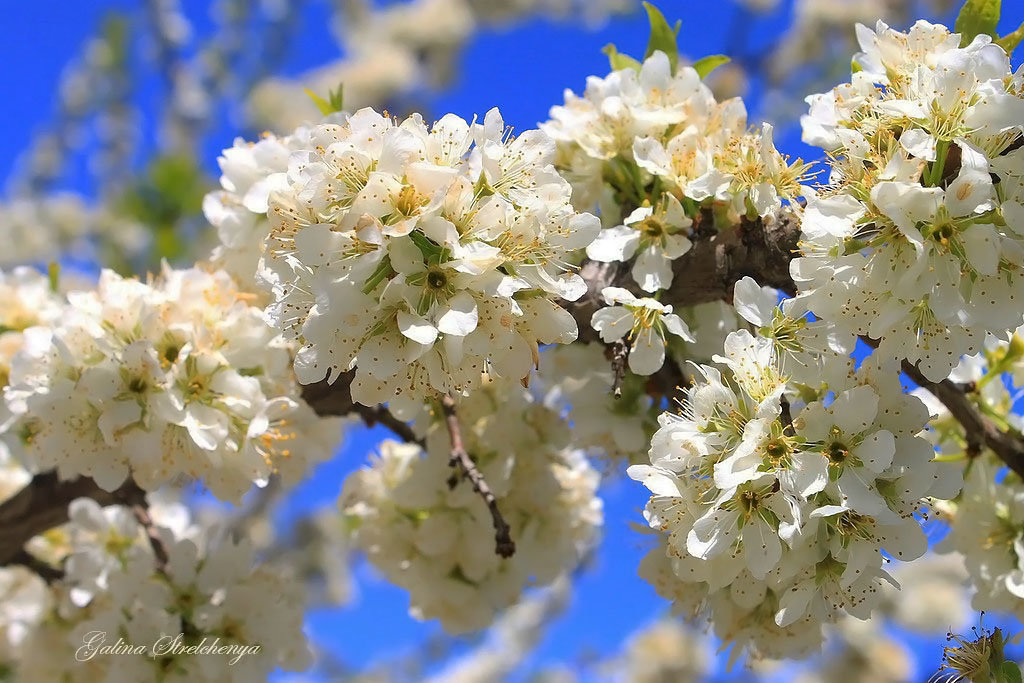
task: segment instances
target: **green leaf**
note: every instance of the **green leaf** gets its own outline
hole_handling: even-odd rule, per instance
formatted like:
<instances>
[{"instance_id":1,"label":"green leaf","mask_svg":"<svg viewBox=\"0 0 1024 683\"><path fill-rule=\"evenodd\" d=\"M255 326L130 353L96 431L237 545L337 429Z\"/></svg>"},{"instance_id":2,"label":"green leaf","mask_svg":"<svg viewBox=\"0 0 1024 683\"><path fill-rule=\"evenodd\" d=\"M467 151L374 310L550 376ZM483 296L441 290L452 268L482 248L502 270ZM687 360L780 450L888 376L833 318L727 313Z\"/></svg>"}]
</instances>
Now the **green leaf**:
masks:
<instances>
[{"instance_id":1,"label":"green leaf","mask_svg":"<svg viewBox=\"0 0 1024 683\"><path fill-rule=\"evenodd\" d=\"M961 33L961 48L971 43L977 35L984 34L991 35L995 40L998 36L995 31L1001 14L1001 0L967 0L959 13L955 25L955 32Z\"/></svg>"},{"instance_id":2,"label":"green leaf","mask_svg":"<svg viewBox=\"0 0 1024 683\"><path fill-rule=\"evenodd\" d=\"M724 55L709 55L697 60L693 65L699 77L703 80L715 69L720 66L730 62L730 58Z\"/></svg>"},{"instance_id":3,"label":"green leaf","mask_svg":"<svg viewBox=\"0 0 1024 683\"><path fill-rule=\"evenodd\" d=\"M1002 683L1022 683L1022 675L1020 669L1016 663L1012 661L1004 661L1000 666L998 670L998 677Z\"/></svg>"},{"instance_id":4,"label":"green leaf","mask_svg":"<svg viewBox=\"0 0 1024 683\"><path fill-rule=\"evenodd\" d=\"M158 263L162 258L174 259L185 253L188 243L182 240L177 228L200 216L203 197L212 187L193 157L169 155L157 157L150 161L144 173L124 190L113 202L119 215L129 217L149 228L154 236L153 247L153 263Z\"/></svg>"},{"instance_id":5,"label":"green leaf","mask_svg":"<svg viewBox=\"0 0 1024 683\"><path fill-rule=\"evenodd\" d=\"M48 276L49 286L52 293L59 293L59 287L60 265L55 261L51 261L48 265Z\"/></svg>"},{"instance_id":6,"label":"green leaf","mask_svg":"<svg viewBox=\"0 0 1024 683\"><path fill-rule=\"evenodd\" d=\"M344 102L343 93L343 84L339 84L338 90L329 90L327 100L318 95L308 88L304 89L305 94L313 101L323 116L342 111Z\"/></svg>"},{"instance_id":7,"label":"green leaf","mask_svg":"<svg viewBox=\"0 0 1024 683\"><path fill-rule=\"evenodd\" d=\"M610 65L613 71L617 71L629 68L639 72L641 68L641 63L633 57L619 52L612 42L602 48L602 53L608 56Z\"/></svg>"},{"instance_id":8,"label":"green leaf","mask_svg":"<svg viewBox=\"0 0 1024 683\"><path fill-rule=\"evenodd\" d=\"M339 112L343 110L344 106L344 84L340 82L337 89L333 91L329 91L329 101L334 111Z\"/></svg>"},{"instance_id":9,"label":"green leaf","mask_svg":"<svg viewBox=\"0 0 1024 683\"><path fill-rule=\"evenodd\" d=\"M1012 55L1014 51L1024 38L1024 22L1022 22L1020 26L1014 31L997 39L995 42L999 45L1006 51L1008 55Z\"/></svg>"},{"instance_id":10,"label":"green leaf","mask_svg":"<svg viewBox=\"0 0 1024 683\"><path fill-rule=\"evenodd\" d=\"M660 50L667 55L674 74L678 64L678 57L677 34L681 26L681 21L677 22L675 27L670 26L664 16L659 9L649 2L642 3L647 11L651 32L645 55L645 59L649 57L656 51Z\"/></svg>"}]
</instances>

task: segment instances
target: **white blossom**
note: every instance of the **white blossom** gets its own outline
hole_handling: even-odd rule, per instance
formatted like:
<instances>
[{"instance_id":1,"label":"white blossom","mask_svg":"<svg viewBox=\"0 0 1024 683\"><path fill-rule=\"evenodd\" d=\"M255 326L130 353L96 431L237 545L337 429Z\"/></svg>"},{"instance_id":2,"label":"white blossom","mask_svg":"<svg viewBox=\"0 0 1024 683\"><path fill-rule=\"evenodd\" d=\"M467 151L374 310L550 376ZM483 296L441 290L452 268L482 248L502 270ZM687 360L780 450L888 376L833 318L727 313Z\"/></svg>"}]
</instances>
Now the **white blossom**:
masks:
<instances>
[{"instance_id":1,"label":"white blossom","mask_svg":"<svg viewBox=\"0 0 1024 683\"><path fill-rule=\"evenodd\" d=\"M265 244L260 276L274 296L267 315L279 329L301 342L295 369L302 383L333 379L354 366L353 399L368 405L387 402L409 409L426 396L471 390L484 370L514 379L525 378L538 361L538 344L568 343L577 337L576 323L553 299L576 300L586 289L579 275L566 271L569 253L588 246L600 227L596 217L574 212L569 203L570 188L551 166L555 146L542 132L532 131L511 138L497 110L491 110L482 123L470 123L449 114L428 128L418 115L398 123L366 108L343 120L311 129L307 148L291 153L288 172L269 179L280 187L269 199L271 231Z\"/></svg>"},{"instance_id":2,"label":"white blossom","mask_svg":"<svg viewBox=\"0 0 1024 683\"><path fill-rule=\"evenodd\" d=\"M688 341L693 341L693 337L680 317L672 312L672 307L651 298L637 298L628 290L618 287L605 287L601 292L607 306L596 311L592 316L591 325L600 335L603 342L610 343L625 339L629 346L628 364L631 371L638 375L651 375L661 368L665 360L667 335L672 334Z\"/></svg>"},{"instance_id":3,"label":"white blossom","mask_svg":"<svg viewBox=\"0 0 1024 683\"><path fill-rule=\"evenodd\" d=\"M55 467L62 478L86 474L111 491L130 475L142 487L149 490L182 474L200 479L218 496L237 501L254 483L262 486L275 471L288 481L298 481L310 464L328 456L341 431L336 420L318 418L299 395L299 389L291 375L289 347L264 323L260 309L250 306L224 271L210 273L197 269L177 271L168 268L151 284L125 279L105 270L95 291L70 293L63 317L51 326L26 329L24 347L13 359L5 401L15 417L3 437L30 470Z\"/></svg>"},{"instance_id":4,"label":"white blossom","mask_svg":"<svg viewBox=\"0 0 1024 683\"><path fill-rule=\"evenodd\" d=\"M857 35L864 52L856 58L861 70L833 92L809 97L810 113L802 119L805 140L823 147L833 156L830 184L808 202L802 226L801 257L791 263L792 274L800 289L799 305L846 331L879 340L879 353L917 363L926 377L936 382L947 377L962 355L977 352L986 332L1001 333L1019 326L1024 315L1020 234L1016 226L1020 158L1007 153L1021 137L1024 103L1004 51L983 34L962 49L959 36L940 25L919 22L907 33L899 33L880 22L874 32L860 25Z\"/></svg>"},{"instance_id":5,"label":"white blossom","mask_svg":"<svg viewBox=\"0 0 1024 683\"><path fill-rule=\"evenodd\" d=\"M53 584L22 584L19 568L5 568L0 572L8 606L0 621L8 640L18 644L8 661L20 679L86 681L94 680L131 681L152 679L214 681L248 681L266 676L273 669L301 670L309 666L311 658L302 630L302 591L288 574L268 566L253 566L252 550L246 541L200 548L168 527L155 527L168 557L165 566L158 562L150 539L127 507L101 508L89 499L73 501L66 531L72 542L63 559L66 575ZM101 645L112 649L120 636L124 643L144 650L111 654L99 649ZM230 648L230 652L198 654L185 648L204 645ZM24 611L26 591L36 591L33 612ZM89 641L97 650L88 657Z\"/></svg>"},{"instance_id":6,"label":"white blossom","mask_svg":"<svg viewBox=\"0 0 1024 683\"><path fill-rule=\"evenodd\" d=\"M449 435L442 424L433 424L428 433L426 454L418 445L383 441L372 464L347 478L339 503L354 529L355 544L387 578L410 592L410 614L417 619L439 619L446 632L461 633L481 629L490 623L497 611L515 602L526 585L545 585L576 566L591 546L602 522L601 501L595 495L599 478L580 451L566 447L567 427L558 414L530 399L527 392L499 384L487 384L477 392L494 394L489 398L460 404L458 415L467 449L496 497L498 506L508 523L517 549L509 559L494 553L492 519L484 502L467 481L446 484L451 474Z\"/></svg>"}]
</instances>

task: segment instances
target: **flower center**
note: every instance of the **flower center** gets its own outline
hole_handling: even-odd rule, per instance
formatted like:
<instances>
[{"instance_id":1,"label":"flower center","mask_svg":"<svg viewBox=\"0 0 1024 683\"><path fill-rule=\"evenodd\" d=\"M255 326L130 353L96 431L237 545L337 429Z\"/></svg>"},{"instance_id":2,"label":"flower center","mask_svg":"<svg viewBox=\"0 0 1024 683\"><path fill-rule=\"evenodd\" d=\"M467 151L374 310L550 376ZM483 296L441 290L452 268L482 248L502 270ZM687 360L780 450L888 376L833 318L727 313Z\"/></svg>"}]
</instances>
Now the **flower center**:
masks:
<instances>
[{"instance_id":1,"label":"flower center","mask_svg":"<svg viewBox=\"0 0 1024 683\"><path fill-rule=\"evenodd\" d=\"M660 240L666 233L665 226L657 219L652 216L644 220L641 225L641 233L654 240Z\"/></svg>"},{"instance_id":2,"label":"flower center","mask_svg":"<svg viewBox=\"0 0 1024 683\"><path fill-rule=\"evenodd\" d=\"M791 454L792 450L785 438L776 437L771 439L765 444L764 451L769 462L774 466L778 466Z\"/></svg>"},{"instance_id":3,"label":"flower center","mask_svg":"<svg viewBox=\"0 0 1024 683\"><path fill-rule=\"evenodd\" d=\"M422 206L427 203L428 198L418 193L414 187L407 185L400 190L395 201L395 206L396 212L406 217L415 215Z\"/></svg>"},{"instance_id":4,"label":"flower center","mask_svg":"<svg viewBox=\"0 0 1024 683\"><path fill-rule=\"evenodd\" d=\"M826 456L832 464L839 465L843 464L850 457L850 451L846 445L837 441L831 443L826 447L825 452Z\"/></svg>"},{"instance_id":5,"label":"flower center","mask_svg":"<svg viewBox=\"0 0 1024 683\"><path fill-rule=\"evenodd\" d=\"M430 288L437 290L443 289L447 286L448 282L447 276L442 272L438 270L431 270L427 276L427 283Z\"/></svg>"}]
</instances>

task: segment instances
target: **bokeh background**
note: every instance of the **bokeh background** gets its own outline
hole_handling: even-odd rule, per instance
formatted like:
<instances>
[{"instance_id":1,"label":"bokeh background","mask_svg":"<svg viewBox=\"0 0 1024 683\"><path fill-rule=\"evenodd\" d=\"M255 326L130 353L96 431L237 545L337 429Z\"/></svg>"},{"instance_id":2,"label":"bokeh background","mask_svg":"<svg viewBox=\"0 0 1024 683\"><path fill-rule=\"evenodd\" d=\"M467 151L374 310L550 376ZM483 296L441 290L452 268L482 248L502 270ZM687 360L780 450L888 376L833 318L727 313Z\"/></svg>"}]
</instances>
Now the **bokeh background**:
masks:
<instances>
[{"instance_id":1,"label":"bokeh background","mask_svg":"<svg viewBox=\"0 0 1024 683\"><path fill-rule=\"evenodd\" d=\"M264 129L282 134L317 114L303 87L322 93L344 81L347 110L372 105L399 115L420 110L429 121L451 111L467 119L496 105L517 132L537 126L567 88L581 92L588 76L608 73L601 47L613 41L621 52L642 56L647 37L647 17L633 0L403 0L396 2L345 0L91 0L87 2L1 0L5 36L0 42L0 89L7 103L0 112L0 175L5 182L0 208L0 265L59 262L72 276L94 277L100 264L139 274L155 268L162 258L185 264L206 253L210 242L200 210L202 195L217 184L219 152L238 136L254 140ZM979 618L967 608L963 594L908 594L909 601L945 600L960 623L932 623L930 631L906 628L915 619L881 619L838 636L818 662L727 668L714 643L696 631L665 627L645 632L668 608L635 573L650 540L634 528L649 492L610 467L601 490L606 520L603 541L569 588L533 596L532 611L509 616L498 629L475 638L449 639L433 624L410 619L406 593L382 581L363 561L335 547L306 628L321 658L316 671L279 680L338 680L346 677L453 680L461 657L505 657L502 674L512 680L588 680L607 675L629 680L925 681L939 666L946 628L967 629ZM821 155L800 142L799 120L804 97L847 79L855 22L884 18L901 28L919 17L952 25L956 10L951 0L719 0L715 2L665 0L659 5L670 20L681 19L680 50L691 59L718 52L734 58L710 80L719 97L743 95L752 121L771 120L781 152L809 160ZM268 518L249 527L271 550L300 544L318 533L309 520L331 509L346 475L363 463L387 431L352 424L335 459L317 468L298 489L249 502L267 506ZM674 659L680 666L646 680L629 657ZM1004 1L1004 33L1024 19L1024 6ZM209 515L232 514L197 490L193 494ZM988 615L985 626L1019 627ZM956 569L942 565L932 571L956 575ZM929 532L937 540L943 531L935 524Z\"/></svg>"}]
</instances>

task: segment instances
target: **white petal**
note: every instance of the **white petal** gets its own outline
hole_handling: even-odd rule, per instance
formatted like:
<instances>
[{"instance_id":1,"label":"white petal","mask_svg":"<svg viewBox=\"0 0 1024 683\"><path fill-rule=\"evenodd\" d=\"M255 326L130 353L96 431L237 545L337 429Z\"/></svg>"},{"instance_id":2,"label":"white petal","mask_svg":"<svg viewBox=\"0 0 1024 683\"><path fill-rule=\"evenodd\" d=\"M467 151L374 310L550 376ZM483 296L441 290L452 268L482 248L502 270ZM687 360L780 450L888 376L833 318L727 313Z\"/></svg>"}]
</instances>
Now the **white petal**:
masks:
<instances>
[{"instance_id":1,"label":"white petal","mask_svg":"<svg viewBox=\"0 0 1024 683\"><path fill-rule=\"evenodd\" d=\"M768 325L772 321L773 313L778 301L778 296L773 288L759 286L753 278L746 276L735 283L733 294L733 304L738 314L751 323L758 326Z\"/></svg>"},{"instance_id":2,"label":"white petal","mask_svg":"<svg viewBox=\"0 0 1024 683\"><path fill-rule=\"evenodd\" d=\"M755 517L743 528L743 548L744 556L748 569L755 578L764 578L766 574L774 568L781 558L781 545L779 537L773 529L759 517Z\"/></svg>"},{"instance_id":3,"label":"white petal","mask_svg":"<svg viewBox=\"0 0 1024 683\"><path fill-rule=\"evenodd\" d=\"M913 128L903 132L899 140L901 146L911 155L929 161L936 161L936 139L925 131L917 128Z\"/></svg>"},{"instance_id":4,"label":"white petal","mask_svg":"<svg viewBox=\"0 0 1024 683\"><path fill-rule=\"evenodd\" d=\"M806 613L809 604L813 594L811 585L806 581L791 588L783 594L779 600L779 609L775 616L775 623L782 628L789 626Z\"/></svg>"},{"instance_id":5,"label":"white petal","mask_svg":"<svg viewBox=\"0 0 1024 683\"><path fill-rule=\"evenodd\" d=\"M970 226L962 233L965 249L971 266L982 275L992 276L997 274L1000 253L999 238L994 226L987 224L975 224Z\"/></svg>"},{"instance_id":6,"label":"white petal","mask_svg":"<svg viewBox=\"0 0 1024 683\"><path fill-rule=\"evenodd\" d=\"M727 549L732 544L737 532L736 520L739 512L714 509L709 511L695 522L687 537L686 544L687 552L700 559L707 559Z\"/></svg>"},{"instance_id":7,"label":"white petal","mask_svg":"<svg viewBox=\"0 0 1024 683\"><path fill-rule=\"evenodd\" d=\"M846 434L857 434L866 430L873 422L877 413L879 399L873 388L865 384L846 391L838 395L830 407L830 411L837 426Z\"/></svg>"},{"instance_id":8,"label":"white petal","mask_svg":"<svg viewBox=\"0 0 1024 683\"><path fill-rule=\"evenodd\" d=\"M638 166L654 175L669 177L673 175L671 160L665 149L659 141L649 137L634 138L633 145L633 154Z\"/></svg>"},{"instance_id":9,"label":"white petal","mask_svg":"<svg viewBox=\"0 0 1024 683\"><path fill-rule=\"evenodd\" d=\"M802 496L807 497L824 489L828 482L828 461L822 454L811 452L800 452L792 455L792 466L790 470L789 479L795 492Z\"/></svg>"},{"instance_id":10,"label":"white petal","mask_svg":"<svg viewBox=\"0 0 1024 683\"><path fill-rule=\"evenodd\" d=\"M628 357L628 364L631 371L638 375L645 376L653 374L662 367L665 357L665 344L661 336L655 333L650 328L639 334L637 339L633 340L633 344Z\"/></svg>"},{"instance_id":11,"label":"white petal","mask_svg":"<svg viewBox=\"0 0 1024 683\"><path fill-rule=\"evenodd\" d=\"M895 454L895 436L887 430L881 430L869 436L853 450L853 455L864 463L867 468L876 473L880 473L890 466Z\"/></svg>"},{"instance_id":12,"label":"white petal","mask_svg":"<svg viewBox=\"0 0 1024 683\"><path fill-rule=\"evenodd\" d=\"M413 313L404 311L398 311L396 319L399 329L404 336L420 344L427 345L432 344L436 339L439 331L425 319Z\"/></svg>"},{"instance_id":13,"label":"white petal","mask_svg":"<svg viewBox=\"0 0 1024 683\"><path fill-rule=\"evenodd\" d=\"M591 244L587 246L586 251L588 257L593 260L603 262L625 261L632 257L636 250L640 235L639 231L626 226L619 226L602 230Z\"/></svg>"},{"instance_id":14,"label":"white petal","mask_svg":"<svg viewBox=\"0 0 1024 683\"><path fill-rule=\"evenodd\" d=\"M679 497L680 493L678 480L668 472L662 469L646 465L633 465L627 468L627 473L630 478L643 484L655 495L673 497Z\"/></svg>"},{"instance_id":15,"label":"white petal","mask_svg":"<svg viewBox=\"0 0 1024 683\"><path fill-rule=\"evenodd\" d=\"M634 315L630 310L623 306L612 306L599 309L592 315L591 326L600 333L601 339L606 343L611 343L625 337L633 327Z\"/></svg>"},{"instance_id":16,"label":"white petal","mask_svg":"<svg viewBox=\"0 0 1024 683\"><path fill-rule=\"evenodd\" d=\"M464 337L475 330L478 320L478 310L476 301L467 292L463 291L455 295L449 302L449 309L438 319L437 330L442 333Z\"/></svg>"},{"instance_id":17,"label":"white petal","mask_svg":"<svg viewBox=\"0 0 1024 683\"><path fill-rule=\"evenodd\" d=\"M684 321L677 315L673 313L662 314L662 321L667 331L678 336L691 343L695 342L695 338Z\"/></svg>"},{"instance_id":18,"label":"white petal","mask_svg":"<svg viewBox=\"0 0 1024 683\"><path fill-rule=\"evenodd\" d=\"M631 270L632 277L645 292L655 292L661 289L667 289L671 284L673 277L673 273L670 259L666 258L653 244L644 249L636 259Z\"/></svg>"},{"instance_id":19,"label":"white petal","mask_svg":"<svg viewBox=\"0 0 1024 683\"><path fill-rule=\"evenodd\" d=\"M864 478L868 473L863 468L853 467L845 467L837 483L841 496L841 501L843 505L863 515L877 515L889 510L883 500L874 489L869 487L865 482Z\"/></svg>"}]
</instances>

